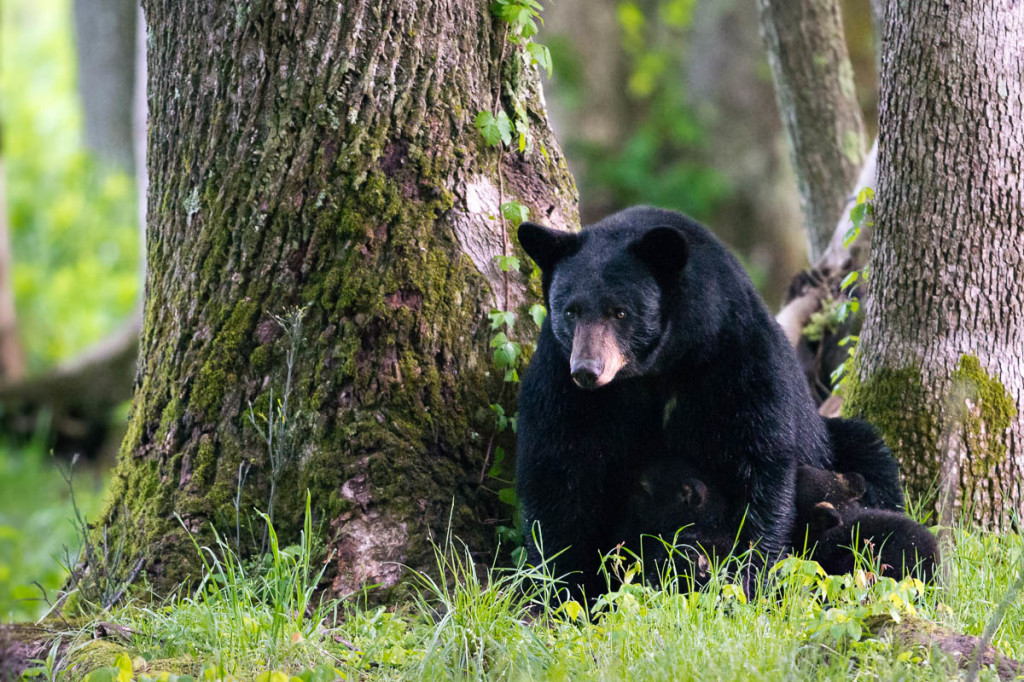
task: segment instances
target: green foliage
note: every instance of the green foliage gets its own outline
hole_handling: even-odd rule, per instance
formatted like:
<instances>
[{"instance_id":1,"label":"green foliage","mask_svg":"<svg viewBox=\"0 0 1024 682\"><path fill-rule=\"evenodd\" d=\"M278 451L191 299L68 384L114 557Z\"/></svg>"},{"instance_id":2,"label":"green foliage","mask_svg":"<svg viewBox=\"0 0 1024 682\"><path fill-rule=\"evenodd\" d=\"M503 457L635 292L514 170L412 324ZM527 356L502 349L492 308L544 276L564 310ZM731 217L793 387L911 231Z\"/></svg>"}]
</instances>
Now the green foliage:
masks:
<instances>
[{"instance_id":1,"label":"green foliage","mask_svg":"<svg viewBox=\"0 0 1024 682\"><path fill-rule=\"evenodd\" d=\"M81 117L75 87L75 58L71 27L71 4L69 0L13 0L0 4L0 115L13 259L13 279L20 333L30 370L37 370L73 355L107 335L135 306L139 291L139 239L134 182L127 174L103 167L82 148Z\"/></svg>"},{"instance_id":2,"label":"green foliage","mask_svg":"<svg viewBox=\"0 0 1024 682\"><path fill-rule=\"evenodd\" d=\"M608 197L617 207L645 203L681 211L700 219L709 217L730 192L727 180L705 162L704 128L695 116L679 75L684 69L685 45L692 20L693 0L658 0L652 3L618 2L617 13L628 70L625 96L629 98L632 126L623 142L610 145L566 137L563 142L582 162L577 172L582 186ZM568 106L582 107L586 100L579 88L581 63L568 42L555 40L552 44L559 86L566 85L568 92L565 101Z\"/></svg>"},{"instance_id":3,"label":"green foliage","mask_svg":"<svg viewBox=\"0 0 1024 682\"><path fill-rule=\"evenodd\" d=\"M862 269L849 272L840 283L840 290L846 297L835 309L836 326L845 321L852 315L857 315L860 311L860 301L856 289L859 281L866 287L870 279L869 265L865 265ZM856 204L850 211L851 224L844 236L844 247L849 248L861 235L863 228L874 226L873 217L874 211L873 200L875 195L873 189L866 187L859 191ZM851 373L860 337L856 335L848 335L839 341L839 346L847 348L847 357L843 364L834 370L830 378L834 392L844 392Z\"/></svg>"},{"instance_id":4,"label":"green foliage","mask_svg":"<svg viewBox=\"0 0 1024 682\"><path fill-rule=\"evenodd\" d=\"M104 617L109 622L132 629L128 643L109 649L91 679L209 679L323 680L524 679L883 679L928 680L955 677L957 665L940 651L878 633L880 624L908 623L926 630L940 626L977 637L990 624L993 645L1009 657L1024 657L1024 602L1012 598L1011 587L1024 567L1024 538L1016 534L998 535L954 527L953 543L943 556L947 577L937 586L877 577L875 561L865 553L853 574L831 577L805 557L789 557L770 570L764 588L749 599L736 581L733 562L713 562L708 584L698 591L656 590L637 581L642 567L613 554L605 564L611 588L595 609L570 600L540 611L559 584L545 566L504 569L483 563L450 536L435 550L436 566L428 573L416 573L414 599L393 609L311 603L300 625L296 609L302 602L284 595L304 592L266 588L271 572L247 570L222 543L214 550L204 548L208 573L193 598L179 598L157 608L131 603ZM315 549L296 547L278 575L286 583L311 585ZM91 642L93 627L89 625L73 636L72 653ZM275 631L274 613L285 614ZM983 671L982 679L995 679L991 671Z\"/></svg>"},{"instance_id":5,"label":"green foliage","mask_svg":"<svg viewBox=\"0 0 1024 682\"><path fill-rule=\"evenodd\" d=\"M511 145L511 123L507 115L504 111L499 111L496 116L486 110L478 114L475 120L475 126L487 144L493 147L500 144Z\"/></svg>"},{"instance_id":6,"label":"green foliage","mask_svg":"<svg viewBox=\"0 0 1024 682\"><path fill-rule=\"evenodd\" d=\"M60 562L64 547L77 548L79 541L77 530L71 520L74 516L68 487L56 469L53 459L46 453L41 444L36 443L17 449L0 443L0 621L15 621L38 618L49 608L43 596L53 600L69 575ZM101 496L101 479L92 473L79 476L76 487L79 505L88 513L97 511Z\"/></svg>"}]
</instances>

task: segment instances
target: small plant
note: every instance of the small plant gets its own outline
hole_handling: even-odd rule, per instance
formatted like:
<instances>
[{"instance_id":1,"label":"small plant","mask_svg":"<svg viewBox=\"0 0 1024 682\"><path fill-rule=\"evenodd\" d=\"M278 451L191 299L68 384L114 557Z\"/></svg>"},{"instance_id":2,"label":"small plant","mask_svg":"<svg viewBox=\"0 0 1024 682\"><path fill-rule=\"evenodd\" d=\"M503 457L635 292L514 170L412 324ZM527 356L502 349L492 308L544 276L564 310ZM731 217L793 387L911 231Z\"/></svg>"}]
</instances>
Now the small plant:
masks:
<instances>
[{"instance_id":1,"label":"small plant","mask_svg":"<svg viewBox=\"0 0 1024 682\"><path fill-rule=\"evenodd\" d=\"M77 610L84 612L95 610L106 611L121 600L142 569L144 557L140 556L133 559L126 554L127 540L123 533L111 542L107 525L103 527L98 541L94 539L92 529L83 516L76 498L73 477L78 457L76 454L66 469L58 468L68 488L73 515L73 522L78 534L80 546L74 551L65 546L62 563L69 575L61 597L51 607L50 612L56 611L73 595ZM130 518L130 512L125 504L120 511L126 518Z\"/></svg>"},{"instance_id":2,"label":"small plant","mask_svg":"<svg viewBox=\"0 0 1024 682\"><path fill-rule=\"evenodd\" d=\"M291 462L293 455L294 424L298 415L290 412L293 376L297 356L303 342L302 322L308 306L294 308L283 316L270 315L285 333L287 344L285 354L285 384L283 394L275 403L273 387L269 392L267 413L257 412L253 405L249 404L248 419L265 445L270 472L270 489L267 507L268 531L273 527L277 484L282 471ZM240 517L241 490L250 466L247 461L240 464L235 502L236 518L236 544L240 544ZM265 548L268 537L265 533L263 544Z\"/></svg>"},{"instance_id":3,"label":"small plant","mask_svg":"<svg viewBox=\"0 0 1024 682\"><path fill-rule=\"evenodd\" d=\"M417 571L413 572L417 593L416 608L423 619L436 624L424 641L424 655L419 667L423 679L436 679L453 675L477 678L506 675L515 670L542 670L550 655L543 640L530 626L531 614L543 604L553 581L542 569L512 569L478 565L468 548L452 538L449 532L442 547L434 546L436 577Z\"/></svg>"},{"instance_id":4,"label":"small plant","mask_svg":"<svg viewBox=\"0 0 1024 682\"><path fill-rule=\"evenodd\" d=\"M874 226L874 190L865 186L858 194L856 203L850 212L851 224L844 236L843 245L847 248L859 238L864 228ZM870 275L869 265L865 265L862 269L850 271L840 283L840 290L847 294L847 299L838 305L834 312L837 323L842 323L851 315L856 315L860 310L860 299L852 293L858 282L868 284ZM859 336L849 335L839 341L839 346L847 348L847 359L830 376L834 392L841 392L851 369L859 341Z\"/></svg>"}]
</instances>

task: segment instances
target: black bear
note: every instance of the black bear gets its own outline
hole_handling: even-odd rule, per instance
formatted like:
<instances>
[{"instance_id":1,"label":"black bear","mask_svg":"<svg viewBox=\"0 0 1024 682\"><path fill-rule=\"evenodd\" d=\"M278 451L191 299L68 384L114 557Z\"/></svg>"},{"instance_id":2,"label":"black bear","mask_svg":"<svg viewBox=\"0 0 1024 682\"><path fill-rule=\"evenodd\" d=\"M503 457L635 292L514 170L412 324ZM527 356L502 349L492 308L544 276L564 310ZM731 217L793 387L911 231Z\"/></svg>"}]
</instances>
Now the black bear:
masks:
<instances>
[{"instance_id":1,"label":"black bear","mask_svg":"<svg viewBox=\"0 0 1024 682\"><path fill-rule=\"evenodd\" d=\"M797 474L797 520L792 540L795 551L813 549L813 557L829 575L853 572L856 562L853 546L862 549L868 542L870 551L879 558L883 575L898 579L910 574L929 582L939 562L938 540L928 529L896 510L866 508L860 503L865 493L865 481L859 473L838 473L800 465Z\"/></svg>"},{"instance_id":2,"label":"black bear","mask_svg":"<svg viewBox=\"0 0 1024 682\"><path fill-rule=\"evenodd\" d=\"M736 543L736 529L732 527L730 510L736 503L721 490L697 478L695 473L682 459L663 457L650 462L640 475L629 498L624 515L614 533L620 544L643 560L644 576L650 585L658 586L664 577L678 576L688 583L680 586L687 590L699 586L706 580L711 564L732 554ZM667 570L670 558L675 570Z\"/></svg>"},{"instance_id":3,"label":"black bear","mask_svg":"<svg viewBox=\"0 0 1024 682\"><path fill-rule=\"evenodd\" d=\"M755 545L766 563L774 561L788 544L795 516L794 497L795 467L799 462L822 468L844 467L834 460L826 423L819 417L793 351L739 263L707 229L683 215L649 207L636 207L614 214L574 235L525 222L519 229L519 242L540 267L548 315L521 386L516 487L528 533L539 527L546 555L569 548L552 562L555 574L573 573L572 586L599 590L598 556L615 546L613 532L638 474L654 454L680 459L696 470L708 485L737 493L728 513L730 528L740 529L739 546ZM530 558L539 560L538 547L528 540Z\"/></svg>"},{"instance_id":4,"label":"black bear","mask_svg":"<svg viewBox=\"0 0 1024 682\"><path fill-rule=\"evenodd\" d=\"M861 509L860 501L866 493L866 481L860 473L842 473L804 465L800 465L797 470L795 503L797 513L790 544L797 550L810 549L814 542L809 542L808 534L811 526L817 516L816 505L825 502L842 515L851 516Z\"/></svg>"},{"instance_id":5,"label":"black bear","mask_svg":"<svg viewBox=\"0 0 1024 682\"><path fill-rule=\"evenodd\" d=\"M876 434L845 422L827 422L819 417L795 355L738 261L707 229L683 215L655 208L637 207L614 214L574 235L525 222L519 229L520 244L541 268L543 291L549 313L521 386L518 429L517 491L528 533L528 552L534 563L541 557L535 532L547 556L566 550L551 562L555 574L569 574L573 590L600 591L599 556L616 546L615 529L625 513L638 475L654 456L678 459L698 472L708 486L732 493L726 516L740 547L755 546L765 562L773 562L788 545L795 517L796 464L859 471L889 453L875 446ZM870 482L880 502L902 505L894 462L886 461ZM847 431L852 431L853 442L832 444Z\"/></svg>"},{"instance_id":6,"label":"black bear","mask_svg":"<svg viewBox=\"0 0 1024 682\"><path fill-rule=\"evenodd\" d=\"M860 419L826 418L825 422L834 459L835 468L838 472L857 473L862 477L863 490L858 499L861 506L898 511L904 509L904 498L899 479L899 469L898 464L875 427Z\"/></svg>"}]
</instances>

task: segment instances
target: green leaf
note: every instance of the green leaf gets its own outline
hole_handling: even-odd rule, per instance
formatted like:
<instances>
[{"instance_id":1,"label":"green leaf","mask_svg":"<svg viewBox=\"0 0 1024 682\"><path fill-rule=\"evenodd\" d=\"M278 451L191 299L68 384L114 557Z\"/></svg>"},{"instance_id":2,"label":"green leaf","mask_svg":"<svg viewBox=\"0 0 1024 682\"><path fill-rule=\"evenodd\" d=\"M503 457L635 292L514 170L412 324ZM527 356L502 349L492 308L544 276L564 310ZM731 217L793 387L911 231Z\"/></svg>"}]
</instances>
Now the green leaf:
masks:
<instances>
[{"instance_id":1,"label":"green leaf","mask_svg":"<svg viewBox=\"0 0 1024 682\"><path fill-rule=\"evenodd\" d=\"M855 283L859 278L859 272L855 270L851 272L841 281L840 286L840 290L845 290Z\"/></svg>"},{"instance_id":2,"label":"green leaf","mask_svg":"<svg viewBox=\"0 0 1024 682\"><path fill-rule=\"evenodd\" d=\"M515 506L516 502L516 498L515 489L512 487L507 487L500 490L498 493L500 501L511 506Z\"/></svg>"},{"instance_id":3,"label":"green leaf","mask_svg":"<svg viewBox=\"0 0 1024 682\"><path fill-rule=\"evenodd\" d=\"M509 328L512 328L516 320L516 314L510 311L496 311L489 312L489 317L491 324L491 330L498 330L503 325Z\"/></svg>"},{"instance_id":4,"label":"green leaf","mask_svg":"<svg viewBox=\"0 0 1024 682\"><path fill-rule=\"evenodd\" d=\"M504 110L499 112L496 118L491 112L483 111L476 116L475 125L488 146L497 146L502 143L508 146L511 142L511 122Z\"/></svg>"},{"instance_id":5,"label":"green leaf","mask_svg":"<svg viewBox=\"0 0 1024 682\"><path fill-rule=\"evenodd\" d=\"M493 258L497 262L499 269L505 272L509 272L520 268L521 263L518 257L511 255L507 256L499 255Z\"/></svg>"},{"instance_id":6,"label":"green leaf","mask_svg":"<svg viewBox=\"0 0 1024 682\"><path fill-rule=\"evenodd\" d=\"M133 669L131 657L122 651L115 659L115 667L118 669L117 682L131 682Z\"/></svg>"},{"instance_id":7,"label":"green leaf","mask_svg":"<svg viewBox=\"0 0 1024 682\"><path fill-rule=\"evenodd\" d=\"M504 332L500 332L491 339L490 345L491 348L496 348L505 344L508 343L508 338Z\"/></svg>"},{"instance_id":8,"label":"green leaf","mask_svg":"<svg viewBox=\"0 0 1024 682\"><path fill-rule=\"evenodd\" d=\"M497 146L500 142L501 138L495 118L491 112L485 111L481 111L477 116L475 120L475 126L488 146Z\"/></svg>"},{"instance_id":9,"label":"green leaf","mask_svg":"<svg viewBox=\"0 0 1024 682\"><path fill-rule=\"evenodd\" d=\"M844 248L848 248L860 235L860 230L857 226L852 226L845 232L843 240L843 244Z\"/></svg>"},{"instance_id":10,"label":"green leaf","mask_svg":"<svg viewBox=\"0 0 1024 682\"><path fill-rule=\"evenodd\" d=\"M501 214L516 228L529 218L529 208L522 204L514 201L510 201L501 205Z\"/></svg>"},{"instance_id":11,"label":"green leaf","mask_svg":"<svg viewBox=\"0 0 1024 682\"><path fill-rule=\"evenodd\" d=\"M526 47L531 57L531 63L535 64L547 72L549 79L553 73L553 65L549 48L545 45L538 43L532 42Z\"/></svg>"},{"instance_id":12,"label":"green leaf","mask_svg":"<svg viewBox=\"0 0 1024 682\"><path fill-rule=\"evenodd\" d=\"M503 110L498 112L496 123L502 143L507 146L511 144L511 122L506 113Z\"/></svg>"},{"instance_id":13,"label":"green leaf","mask_svg":"<svg viewBox=\"0 0 1024 682\"><path fill-rule=\"evenodd\" d=\"M111 666L109 667L98 668L92 671L84 678L83 682L118 682L119 668Z\"/></svg>"},{"instance_id":14,"label":"green leaf","mask_svg":"<svg viewBox=\"0 0 1024 682\"><path fill-rule=\"evenodd\" d=\"M546 308L541 304L537 303L532 305L529 310L529 313L532 319L538 328L542 326L547 316Z\"/></svg>"},{"instance_id":15,"label":"green leaf","mask_svg":"<svg viewBox=\"0 0 1024 682\"><path fill-rule=\"evenodd\" d=\"M515 363L520 351L520 344L513 342L507 341L496 346L494 352L494 364L499 369L506 369L514 367ZM492 347L494 345L492 340Z\"/></svg>"}]
</instances>

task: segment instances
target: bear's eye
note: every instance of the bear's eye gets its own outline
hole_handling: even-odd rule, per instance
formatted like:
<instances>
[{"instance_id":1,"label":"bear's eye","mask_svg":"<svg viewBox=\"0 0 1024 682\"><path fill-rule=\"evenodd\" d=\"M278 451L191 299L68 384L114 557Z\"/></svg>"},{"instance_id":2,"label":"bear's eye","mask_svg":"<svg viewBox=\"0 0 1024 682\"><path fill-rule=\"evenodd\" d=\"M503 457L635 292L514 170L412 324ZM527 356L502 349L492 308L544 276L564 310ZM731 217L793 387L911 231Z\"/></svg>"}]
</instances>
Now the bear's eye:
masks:
<instances>
[{"instance_id":1,"label":"bear's eye","mask_svg":"<svg viewBox=\"0 0 1024 682\"><path fill-rule=\"evenodd\" d=\"M613 311L616 318L620 320L627 318L627 313L625 309L621 308L617 308Z\"/></svg>"},{"instance_id":2,"label":"bear's eye","mask_svg":"<svg viewBox=\"0 0 1024 682\"><path fill-rule=\"evenodd\" d=\"M567 310L566 309L565 314L566 319L571 320L575 319L576 315L575 311L571 310Z\"/></svg>"}]
</instances>

